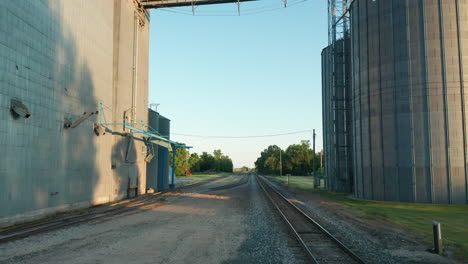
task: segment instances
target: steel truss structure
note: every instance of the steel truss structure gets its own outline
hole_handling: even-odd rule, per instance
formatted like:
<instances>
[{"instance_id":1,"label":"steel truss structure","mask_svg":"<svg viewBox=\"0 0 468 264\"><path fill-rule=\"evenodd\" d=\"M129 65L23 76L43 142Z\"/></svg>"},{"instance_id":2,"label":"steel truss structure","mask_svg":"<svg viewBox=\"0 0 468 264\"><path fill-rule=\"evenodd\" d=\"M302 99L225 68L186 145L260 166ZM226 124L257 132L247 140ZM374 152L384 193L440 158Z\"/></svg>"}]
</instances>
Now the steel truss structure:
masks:
<instances>
[{"instance_id":1,"label":"steel truss structure","mask_svg":"<svg viewBox=\"0 0 468 264\"><path fill-rule=\"evenodd\" d=\"M349 37L349 9L351 5L354 0L341 0L343 1L335 0L328 0L328 27L329 41L329 45L335 44L337 40L342 38Z\"/></svg>"},{"instance_id":2,"label":"steel truss structure","mask_svg":"<svg viewBox=\"0 0 468 264\"><path fill-rule=\"evenodd\" d=\"M330 92L332 97L331 104L331 114L333 134L333 138L331 138L332 151L331 155L334 157L333 171L331 172L335 178L348 177L352 174L351 164L346 161L344 167L338 163L343 159L348 160L352 154L349 139L350 131L348 122L351 122L350 114L351 100L346 88L350 83L350 78L347 69L351 65L345 65L350 56L350 50L347 44L350 37L350 25L349 8L354 0L328 0L328 30L329 46L331 49L331 65L332 75L330 88Z\"/></svg>"}]
</instances>

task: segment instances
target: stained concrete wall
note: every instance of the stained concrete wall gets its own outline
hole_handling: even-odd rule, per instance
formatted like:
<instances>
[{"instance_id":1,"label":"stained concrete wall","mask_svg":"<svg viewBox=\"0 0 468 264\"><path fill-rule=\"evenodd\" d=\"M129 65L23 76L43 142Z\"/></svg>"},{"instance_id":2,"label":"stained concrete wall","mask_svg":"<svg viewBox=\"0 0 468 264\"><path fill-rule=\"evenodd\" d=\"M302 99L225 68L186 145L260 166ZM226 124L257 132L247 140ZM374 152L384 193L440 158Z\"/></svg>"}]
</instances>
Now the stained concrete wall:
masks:
<instances>
[{"instance_id":1,"label":"stained concrete wall","mask_svg":"<svg viewBox=\"0 0 468 264\"><path fill-rule=\"evenodd\" d=\"M59 211L112 201L128 196L128 185L138 185L138 193L144 193L146 185L146 165L144 161L146 146L119 126L109 126L106 134L97 136L94 132L94 124L99 121L95 114L75 128L64 129L64 123L68 120L75 120L85 112L98 111L101 100L117 113L105 112L106 121L122 122L124 111L130 109L127 117L147 121L149 21L145 14L135 17L135 6L133 0L41 0L24 0L20 1L0 1L0 97L0 226L29 220ZM27 119L14 117L10 112L10 99L20 99L33 114ZM135 27L138 31L138 41L134 40Z\"/></svg>"},{"instance_id":2,"label":"stained concrete wall","mask_svg":"<svg viewBox=\"0 0 468 264\"><path fill-rule=\"evenodd\" d=\"M466 100L468 69L468 0L398 0L386 1L356 0L351 7L353 97L353 126L355 134L355 195L360 198L382 200L410 202L463 204L468 202Z\"/></svg>"}]
</instances>

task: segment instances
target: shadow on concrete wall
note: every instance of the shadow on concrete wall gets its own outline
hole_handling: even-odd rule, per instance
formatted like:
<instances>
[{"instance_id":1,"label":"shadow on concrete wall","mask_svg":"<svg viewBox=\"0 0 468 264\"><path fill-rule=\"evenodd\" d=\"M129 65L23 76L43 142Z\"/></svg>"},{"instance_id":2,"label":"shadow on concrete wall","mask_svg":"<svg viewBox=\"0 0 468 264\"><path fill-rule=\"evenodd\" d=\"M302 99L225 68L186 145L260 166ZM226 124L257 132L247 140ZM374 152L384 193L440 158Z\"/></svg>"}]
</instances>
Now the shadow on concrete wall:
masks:
<instances>
[{"instance_id":1,"label":"shadow on concrete wall","mask_svg":"<svg viewBox=\"0 0 468 264\"><path fill-rule=\"evenodd\" d=\"M44 139L49 140L49 145L53 146L54 155L57 159L57 170L52 166L46 169L49 176L48 182L39 185L50 189L48 207L54 207L69 204L89 201L93 199L94 189L98 181L98 171L96 167L96 149L94 135L92 131L92 121L88 119L75 128L64 129L65 121L75 121L85 112L97 111L97 100L94 95L96 88L92 73L86 61L78 61L77 41L69 30L63 26L63 15L54 12L52 4L57 4L57 1L49 1L47 8L49 12L44 18L50 26L56 26L55 37L51 42L55 58L52 65L47 65L50 70L53 89L48 91L50 97L56 98L56 108L48 111L56 119L51 121L58 132L42 131Z\"/></svg>"},{"instance_id":2,"label":"shadow on concrete wall","mask_svg":"<svg viewBox=\"0 0 468 264\"><path fill-rule=\"evenodd\" d=\"M137 161L137 152L135 144L136 140L130 135L126 135L117 141L117 143L113 145L111 159L113 174L114 179L116 184L115 186L114 193L120 198L128 197L132 197L136 196L138 191L135 187L139 185L138 178L139 173L138 168L136 165Z\"/></svg>"},{"instance_id":3,"label":"shadow on concrete wall","mask_svg":"<svg viewBox=\"0 0 468 264\"><path fill-rule=\"evenodd\" d=\"M44 1L28 0L23 3L31 7L26 10L12 1L1 1L0 7L5 15L0 17L0 23L6 23L8 32L4 34L11 46L6 48L16 53L7 65L14 68L4 71L16 73L6 76L10 88L6 93L6 97L21 99L33 113L29 119L15 119L11 115L7 121L8 131L4 144L10 158L0 157L0 166L5 174L0 176L0 218L24 213L41 209L74 204L78 206L83 206L93 199L99 178L96 156L96 144L99 140L93 132L93 119L88 119L77 127L64 129L65 119L75 120L84 112L97 111L98 102L94 95L97 88L87 62L78 60L77 42L67 28L63 26L63 17L55 12L57 5L62 5L62 1ZM42 215L51 212L41 212ZM17 220L28 220L24 218Z\"/></svg>"}]
</instances>

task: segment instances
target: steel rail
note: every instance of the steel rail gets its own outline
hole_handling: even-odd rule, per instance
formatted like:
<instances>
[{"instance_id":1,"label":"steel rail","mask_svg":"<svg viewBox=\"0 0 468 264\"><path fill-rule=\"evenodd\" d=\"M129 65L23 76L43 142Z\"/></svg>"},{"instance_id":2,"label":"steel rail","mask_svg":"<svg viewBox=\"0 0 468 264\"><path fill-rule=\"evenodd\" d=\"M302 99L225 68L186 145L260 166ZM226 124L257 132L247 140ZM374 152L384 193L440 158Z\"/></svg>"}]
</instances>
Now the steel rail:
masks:
<instances>
[{"instance_id":1,"label":"steel rail","mask_svg":"<svg viewBox=\"0 0 468 264\"><path fill-rule=\"evenodd\" d=\"M244 175L241 179L233 183L216 187L213 187L209 189L210 191L213 190L220 190L232 188L248 183L250 176L246 175Z\"/></svg>"},{"instance_id":2,"label":"steel rail","mask_svg":"<svg viewBox=\"0 0 468 264\"><path fill-rule=\"evenodd\" d=\"M81 218L91 215L96 214L101 214L111 212L119 209L132 207L142 202L147 200L153 197L145 195L146 196L137 197L140 199L131 199L125 200L114 205L110 208L106 208L98 205L94 208L92 208L88 211L84 212L79 212L75 214L67 215L54 219L36 222L30 224L26 224L5 229L0 232L0 237L15 233L17 233L25 230L52 224L54 223L58 223L70 221Z\"/></svg>"},{"instance_id":3,"label":"steel rail","mask_svg":"<svg viewBox=\"0 0 468 264\"><path fill-rule=\"evenodd\" d=\"M207 183L211 183L211 182L226 178L232 175L225 175L220 177L211 179L204 181L192 184L185 185L180 187L176 187L172 192L178 191L194 187L196 187L207 184Z\"/></svg>"},{"instance_id":4,"label":"steel rail","mask_svg":"<svg viewBox=\"0 0 468 264\"><path fill-rule=\"evenodd\" d=\"M14 232L11 230L6 230L10 235L0 238L0 244L1 244L21 239L38 234L45 233L55 230L62 229L62 228L76 225L94 220L125 213L139 209L144 206L150 205L156 202L161 202L154 199L146 199L146 201L140 201L134 205L131 206L119 207L104 211L97 211L91 212L85 215L76 216L71 219L59 219L55 221L48 222L44 222L39 225L27 226Z\"/></svg>"},{"instance_id":5,"label":"steel rail","mask_svg":"<svg viewBox=\"0 0 468 264\"><path fill-rule=\"evenodd\" d=\"M266 190L262 183L257 179L259 179L257 175L256 178L261 188L280 214L282 218L289 227L293 233L296 239L304 250L308 258L314 262L315 263L319 263L306 244L299 234L288 219L283 212L275 202L268 192Z\"/></svg>"},{"instance_id":6,"label":"steel rail","mask_svg":"<svg viewBox=\"0 0 468 264\"><path fill-rule=\"evenodd\" d=\"M275 200L270 194L265 187L266 185L270 191L277 195L278 199L284 202L294 211L298 213L302 217L308 221L312 226L322 234L323 234L344 253L352 259L354 263L359 263L364 264L365 262L351 250L347 247L322 226L289 200L283 195L265 179L261 176L257 175L256 179L259 183L261 188L281 215L283 219L292 231L295 237L304 249L307 255L313 263L323 263L314 254L301 235L296 229L293 224L288 218L287 213L280 209L279 205Z\"/></svg>"}]
</instances>

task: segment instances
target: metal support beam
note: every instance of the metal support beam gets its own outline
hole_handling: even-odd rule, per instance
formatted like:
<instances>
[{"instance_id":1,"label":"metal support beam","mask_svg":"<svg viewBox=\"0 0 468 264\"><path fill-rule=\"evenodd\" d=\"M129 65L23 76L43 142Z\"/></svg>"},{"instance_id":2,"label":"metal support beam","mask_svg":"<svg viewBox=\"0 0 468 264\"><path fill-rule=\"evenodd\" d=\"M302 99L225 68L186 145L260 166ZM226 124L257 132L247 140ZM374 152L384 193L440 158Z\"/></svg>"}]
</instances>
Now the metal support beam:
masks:
<instances>
[{"instance_id":1,"label":"metal support beam","mask_svg":"<svg viewBox=\"0 0 468 264\"><path fill-rule=\"evenodd\" d=\"M65 122L64 127L67 128L75 128L87 119L93 115L98 113L98 111L94 112L84 112L83 115L73 122L69 121Z\"/></svg>"},{"instance_id":2,"label":"metal support beam","mask_svg":"<svg viewBox=\"0 0 468 264\"><path fill-rule=\"evenodd\" d=\"M191 148L191 147L183 145L173 145L172 148L173 152L172 159L173 157L172 167L171 178L171 182L169 185L170 189L175 189L175 180L176 162L176 155L177 149L181 148L185 148L187 149Z\"/></svg>"},{"instance_id":3,"label":"metal support beam","mask_svg":"<svg viewBox=\"0 0 468 264\"><path fill-rule=\"evenodd\" d=\"M105 121L104 110L106 110L114 115L118 114L112 109L101 102L100 101L99 116L99 125L105 127L110 126L123 125L123 129L129 129L131 133L131 138L135 137L135 134L142 134L142 137L145 141L162 146L162 147L167 148L168 151L173 150L173 166L171 178L172 178L171 182L169 185L170 189L175 189L175 178L176 156L176 152L178 148L184 148L188 149L193 147L170 140L160 135L156 134L150 126L142 121L137 121L135 117L133 119L131 123L127 123L125 117L122 123L108 123ZM161 188L164 188L164 174L161 178ZM128 155L126 155L126 159L128 162ZM165 159L165 155L163 155L163 159ZM132 141L128 142L132 144ZM149 158L151 161L152 157ZM148 155L146 158L148 159Z\"/></svg>"},{"instance_id":4,"label":"metal support beam","mask_svg":"<svg viewBox=\"0 0 468 264\"><path fill-rule=\"evenodd\" d=\"M176 158L176 154L178 147L174 147L173 150L173 157L172 168L171 177L171 181L170 186L169 184L170 189L175 189L175 178Z\"/></svg>"}]
</instances>

